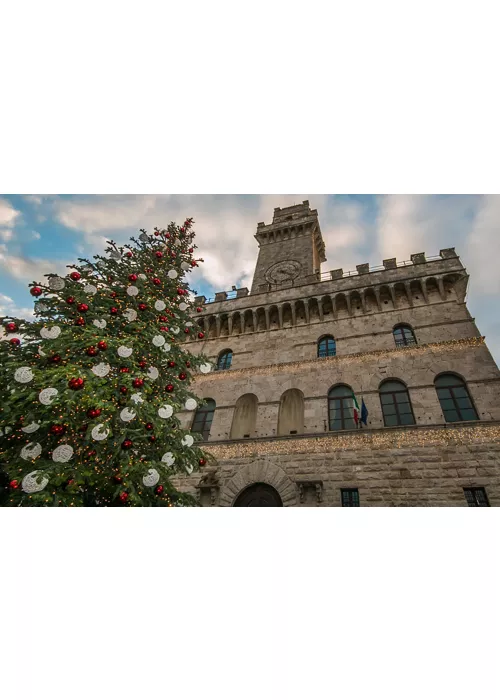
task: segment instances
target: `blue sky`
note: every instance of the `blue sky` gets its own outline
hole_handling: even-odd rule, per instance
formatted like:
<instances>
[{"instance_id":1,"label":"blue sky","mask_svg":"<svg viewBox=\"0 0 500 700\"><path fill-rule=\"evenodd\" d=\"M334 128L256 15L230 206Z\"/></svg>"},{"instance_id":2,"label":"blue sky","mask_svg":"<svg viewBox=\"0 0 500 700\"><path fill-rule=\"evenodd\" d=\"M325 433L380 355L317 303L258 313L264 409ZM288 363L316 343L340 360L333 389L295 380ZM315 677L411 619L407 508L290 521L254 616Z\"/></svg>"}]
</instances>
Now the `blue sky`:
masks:
<instances>
[{"instance_id":1,"label":"blue sky","mask_svg":"<svg viewBox=\"0 0 500 700\"><path fill-rule=\"evenodd\" d=\"M325 240L327 261L322 267L323 271L339 267L354 271L357 264L368 262L372 266L380 265L384 258L395 257L400 261L409 260L412 253L425 252L428 256L437 255L441 248L455 247L470 275L468 306L496 359L500 361L500 321L498 313L500 286L498 263L500 256L500 195L310 195L0 195L0 315L10 313L29 317L33 304L27 286L29 282L42 279L45 272L65 272L66 265L101 252L107 237L124 243L141 228L164 227L171 221L182 222L188 215L194 218L200 255L206 262L191 275L191 287L207 297L236 285L250 286L257 253L257 245L254 235L258 221L271 222L274 208L309 200L311 207L318 209L322 232Z\"/></svg>"}]
</instances>

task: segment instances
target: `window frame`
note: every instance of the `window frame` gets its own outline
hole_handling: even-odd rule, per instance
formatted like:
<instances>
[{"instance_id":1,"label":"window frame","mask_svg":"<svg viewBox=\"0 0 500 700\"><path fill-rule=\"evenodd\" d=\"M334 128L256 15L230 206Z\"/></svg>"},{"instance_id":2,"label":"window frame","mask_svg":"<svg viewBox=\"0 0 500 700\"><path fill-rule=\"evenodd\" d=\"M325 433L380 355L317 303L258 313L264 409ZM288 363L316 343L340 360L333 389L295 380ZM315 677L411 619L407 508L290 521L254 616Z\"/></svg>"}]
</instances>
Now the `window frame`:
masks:
<instances>
[{"instance_id":1,"label":"window frame","mask_svg":"<svg viewBox=\"0 0 500 700\"><path fill-rule=\"evenodd\" d=\"M435 377L434 382L434 386L443 416L447 423L476 421L480 420L479 414L473 401L468 387L466 381L456 374L446 372ZM475 414L475 418L465 418L461 415L463 410L471 410L470 408L462 410L458 404L458 399L463 398L455 395L454 389L461 389L465 390L468 399ZM443 376L448 376L454 378L457 383L444 386L440 386L436 385L436 381ZM442 400L449 400L450 398L453 402L454 409L445 409L442 404ZM452 410L458 415L458 420L447 420L446 413ZM442 399L439 394L439 390L444 390L442 389L448 390L450 395L446 399Z\"/></svg>"},{"instance_id":2,"label":"window frame","mask_svg":"<svg viewBox=\"0 0 500 700\"><path fill-rule=\"evenodd\" d=\"M390 379L388 380L384 380L380 385L378 390L384 424L384 427L404 427L408 425L416 425L416 421L408 388L405 383L398 379ZM398 394L402 394L406 394L408 401L407 401L413 421L412 423L405 423L401 422L401 415L399 409L399 405L395 397ZM383 407L389 405L394 406L396 411L396 416L398 421L396 425L392 426L387 424L386 419L386 415ZM404 388L397 391L383 391L383 386L390 383L391 381L400 383ZM392 404L384 404L382 401L382 395L388 396L392 396Z\"/></svg>"},{"instance_id":3,"label":"window frame","mask_svg":"<svg viewBox=\"0 0 500 700\"><path fill-rule=\"evenodd\" d=\"M354 407L352 395L352 389L349 385L340 384L332 387L330 389L327 396L328 404L328 423L329 431L334 432L332 431L338 432L344 430L351 430L356 429L356 424L354 420ZM332 428L332 410L331 403L336 400L340 400L340 414L341 428ZM350 394L341 395L330 397L330 393L339 386L351 392ZM352 427L346 427L346 416L350 409L351 415L347 417L348 420L352 421L353 425ZM351 401L351 405L346 409L344 402L348 399Z\"/></svg>"},{"instance_id":4,"label":"window frame","mask_svg":"<svg viewBox=\"0 0 500 700\"><path fill-rule=\"evenodd\" d=\"M395 326L392 331L394 340L396 347L408 347L413 346L418 344L415 333L413 328L410 324L402 323ZM408 343L408 338L406 337L405 330L410 331L412 340ZM396 334L397 331L401 331L402 336L402 340L398 341Z\"/></svg>"},{"instance_id":5,"label":"window frame","mask_svg":"<svg viewBox=\"0 0 500 700\"><path fill-rule=\"evenodd\" d=\"M221 351L218 356L215 371L224 371L230 369L232 365L233 355L233 351L230 349L226 349ZM226 359L229 355L229 365ZM221 366L222 363L225 366Z\"/></svg>"},{"instance_id":6,"label":"window frame","mask_svg":"<svg viewBox=\"0 0 500 700\"><path fill-rule=\"evenodd\" d=\"M341 503L342 507L360 507L359 488L341 488ZM348 498L344 500L344 495L348 496Z\"/></svg>"},{"instance_id":7,"label":"window frame","mask_svg":"<svg viewBox=\"0 0 500 700\"><path fill-rule=\"evenodd\" d=\"M206 404L196 409L191 426L191 432L200 433L203 437L204 441L208 441L210 434L217 403L212 399L207 399L213 403L213 407ZM202 430L195 429L195 424L200 416L204 417L201 422ZM207 431L207 416L211 414L211 415Z\"/></svg>"},{"instance_id":8,"label":"window frame","mask_svg":"<svg viewBox=\"0 0 500 700\"><path fill-rule=\"evenodd\" d=\"M489 499L488 498L485 487L463 487L464 495L468 507L490 507ZM477 495L480 492L484 497L484 502L482 503L478 502ZM471 498L470 500L466 492L470 492Z\"/></svg>"},{"instance_id":9,"label":"window frame","mask_svg":"<svg viewBox=\"0 0 500 700\"><path fill-rule=\"evenodd\" d=\"M321 337L317 342L317 358L336 357L336 342L334 336L330 335L326 335ZM330 340L333 344L333 353L329 353L329 346ZM326 341L326 346L324 354L322 354L321 345Z\"/></svg>"}]
</instances>

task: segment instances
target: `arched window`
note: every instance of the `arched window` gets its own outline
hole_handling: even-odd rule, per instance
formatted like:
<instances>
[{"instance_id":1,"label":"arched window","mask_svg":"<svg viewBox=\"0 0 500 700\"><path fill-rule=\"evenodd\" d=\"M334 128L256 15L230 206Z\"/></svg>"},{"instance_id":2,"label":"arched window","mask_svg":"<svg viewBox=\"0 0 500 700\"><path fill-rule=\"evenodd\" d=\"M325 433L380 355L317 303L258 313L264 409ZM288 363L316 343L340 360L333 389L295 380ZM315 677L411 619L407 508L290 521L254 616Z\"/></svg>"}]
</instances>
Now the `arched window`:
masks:
<instances>
[{"instance_id":1,"label":"arched window","mask_svg":"<svg viewBox=\"0 0 500 700\"><path fill-rule=\"evenodd\" d=\"M474 420L478 420L478 415L473 405L465 382L458 376L454 374L444 374L439 376L435 380L435 387L440 402L444 417L447 422Z\"/></svg>"},{"instance_id":2,"label":"arched window","mask_svg":"<svg viewBox=\"0 0 500 700\"><path fill-rule=\"evenodd\" d=\"M254 394L250 393L242 396L237 400L233 417L230 435L230 439L240 439L244 438L255 437L256 423L258 407L258 397Z\"/></svg>"},{"instance_id":3,"label":"arched window","mask_svg":"<svg viewBox=\"0 0 500 700\"><path fill-rule=\"evenodd\" d=\"M341 430L354 429L356 426L353 415L353 393L351 387L344 385L339 385L329 390L328 397L329 430Z\"/></svg>"},{"instance_id":4,"label":"arched window","mask_svg":"<svg viewBox=\"0 0 500 700\"><path fill-rule=\"evenodd\" d=\"M190 432L201 433L205 441L208 440L216 406L215 400L207 399L205 404L198 408L194 417L193 423Z\"/></svg>"},{"instance_id":5,"label":"arched window","mask_svg":"<svg viewBox=\"0 0 500 700\"><path fill-rule=\"evenodd\" d=\"M317 350L317 354L318 358L331 357L336 356L336 346L335 339L331 336L323 336L318 342Z\"/></svg>"},{"instance_id":6,"label":"arched window","mask_svg":"<svg viewBox=\"0 0 500 700\"><path fill-rule=\"evenodd\" d=\"M399 347L412 345L416 345L417 343L413 330L409 325L402 324L395 327L393 331L396 346Z\"/></svg>"},{"instance_id":7,"label":"arched window","mask_svg":"<svg viewBox=\"0 0 500 700\"><path fill-rule=\"evenodd\" d=\"M224 370L229 369L232 363L232 357L233 355L232 350L228 349L221 352L219 356L217 361L216 370Z\"/></svg>"},{"instance_id":8,"label":"arched window","mask_svg":"<svg viewBox=\"0 0 500 700\"><path fill-rule=\"evenodd\" d=\"M416 424L407 388L402 382L395 380L389 380L382 383L379 390L380 398L385 426L410 425Z\"/></svg>"},{"instance_id":9,"label":"arched window","mask_svg":"<svg viewBox=\"0 0 500 700\"><path fill-rule=\"evenodd\" d=\"M294 388L286 391L281 395L278 420L278 435L302 434L304 429L304 393L298 389Z\"/></svg>"}]
</instances>

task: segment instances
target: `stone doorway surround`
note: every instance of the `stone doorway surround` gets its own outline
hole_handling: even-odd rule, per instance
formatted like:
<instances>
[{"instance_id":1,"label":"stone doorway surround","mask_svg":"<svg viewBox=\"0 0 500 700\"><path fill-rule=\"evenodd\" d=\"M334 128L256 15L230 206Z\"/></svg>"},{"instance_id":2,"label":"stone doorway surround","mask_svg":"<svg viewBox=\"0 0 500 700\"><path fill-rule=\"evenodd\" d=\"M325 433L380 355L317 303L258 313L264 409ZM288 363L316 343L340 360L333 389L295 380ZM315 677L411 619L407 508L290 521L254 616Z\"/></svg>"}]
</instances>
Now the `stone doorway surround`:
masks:
<instances>
[{"instance_id":1,"label":"stone doorway surround","mask_svg":"<svg viewBox=\"0 0 500 700\"><path fill-rule=\"evenodd\" d=\"M242 465L234 475L226 481L221 491L219 503L220 506L233 506L237 498L243 490L255 483L262 483L270 485L277 491L281 498L284 507L296 505L296 488L294 483L281 467L265 458L258 458L254 461L246 465Z\"/></svg>"}]
</instances>

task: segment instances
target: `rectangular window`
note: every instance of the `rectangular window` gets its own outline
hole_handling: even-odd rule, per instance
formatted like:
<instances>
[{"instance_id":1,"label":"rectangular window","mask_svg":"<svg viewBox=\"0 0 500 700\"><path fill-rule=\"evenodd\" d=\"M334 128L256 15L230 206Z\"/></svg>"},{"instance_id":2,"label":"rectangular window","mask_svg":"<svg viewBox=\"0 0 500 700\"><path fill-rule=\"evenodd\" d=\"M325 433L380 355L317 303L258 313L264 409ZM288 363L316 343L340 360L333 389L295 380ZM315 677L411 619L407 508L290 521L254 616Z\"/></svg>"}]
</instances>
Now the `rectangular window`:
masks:
<instances>
[{"instance_id":1,"label":"rectangular window","mask_svg":"<svg viewBox=\"0 0 500 700\"><path fill-rule=\"evenodd\" d=\"M360 503L359 502L359 494L358 489L341 489L341 493L342 507L359 507Z\"/></svg>"},{"instance_id":2,"label":"rectangular window","mask_svg":"<svg viewBox=\"0 0 500 700\"><path fill-rule=\"evenodd\" d=\"M464 493L469 507L488 507L489 504L485 489L482 487L477 488L464 488Z\"/></svg>"}]
</instances>

